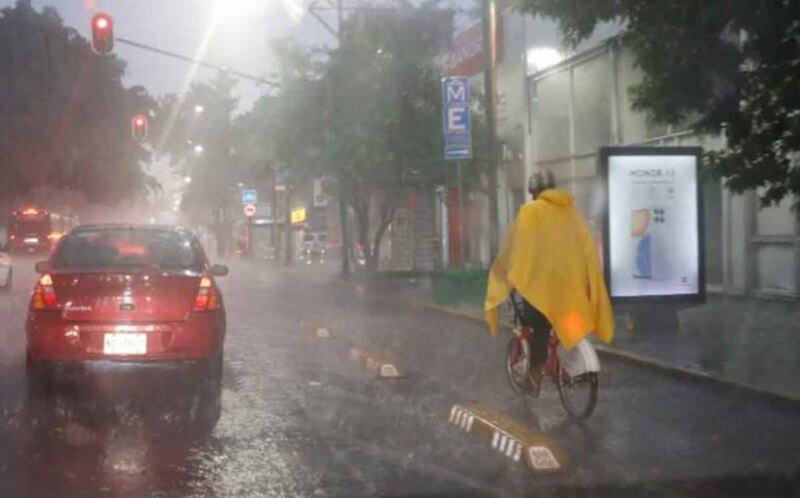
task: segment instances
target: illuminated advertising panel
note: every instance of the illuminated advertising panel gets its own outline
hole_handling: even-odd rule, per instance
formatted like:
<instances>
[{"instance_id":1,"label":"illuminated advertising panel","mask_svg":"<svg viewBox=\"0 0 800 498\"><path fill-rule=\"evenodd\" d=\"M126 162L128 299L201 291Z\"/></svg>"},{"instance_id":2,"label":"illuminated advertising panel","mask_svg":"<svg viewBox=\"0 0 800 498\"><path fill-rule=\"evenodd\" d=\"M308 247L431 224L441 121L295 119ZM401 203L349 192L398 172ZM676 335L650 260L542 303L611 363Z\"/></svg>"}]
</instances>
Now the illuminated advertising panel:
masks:
<instances>
[{"instance_id":1,"label":"illuminated advertising panel","mask_svg":"<svg viewBox=\"0 0 800 498\"><path fill-rule=\"evenodd\" d=\"M701 196L698 171L702 149L693 147L609 147L600 150L601 167L606 183L607 205L604 240L606 259L605 272L611 298L616 302L687 300L704 300L704 292Z\"/></svg>"}]
</instances>

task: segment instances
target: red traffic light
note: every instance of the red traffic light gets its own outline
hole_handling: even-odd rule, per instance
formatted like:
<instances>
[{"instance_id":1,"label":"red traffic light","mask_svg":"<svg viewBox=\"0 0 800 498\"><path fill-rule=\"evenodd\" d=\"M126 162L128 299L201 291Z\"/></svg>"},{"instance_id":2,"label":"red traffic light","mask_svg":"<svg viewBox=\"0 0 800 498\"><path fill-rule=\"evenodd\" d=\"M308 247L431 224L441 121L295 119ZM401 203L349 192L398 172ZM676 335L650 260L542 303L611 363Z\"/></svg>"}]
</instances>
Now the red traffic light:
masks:
<instances>
[{"instance_id":1,"label":"red traffic light","mask_svg":"<svg viewBox=\"0 0 800 498\"><path fill-rule=\"evenodd\" d=\"M142 114L138 114L132 117L131 124L131 130L132 138L137 141L141 142L146 140L148 136L148 124L147 117Z\"/></svg>"},{"instance_id":2,"label":"red traffic light","mask_svg":"<svg viewBox=\"0 0 800 498\"><path fill-rule=\"evenodd\" d=\"M99 13L92 17L91 29L92 27L92 36L91 47L94 52L101 55L109 53L113 48L114 41L113 24L113 20L110 15L103 13Z\"/></svg>"}]
</instances>

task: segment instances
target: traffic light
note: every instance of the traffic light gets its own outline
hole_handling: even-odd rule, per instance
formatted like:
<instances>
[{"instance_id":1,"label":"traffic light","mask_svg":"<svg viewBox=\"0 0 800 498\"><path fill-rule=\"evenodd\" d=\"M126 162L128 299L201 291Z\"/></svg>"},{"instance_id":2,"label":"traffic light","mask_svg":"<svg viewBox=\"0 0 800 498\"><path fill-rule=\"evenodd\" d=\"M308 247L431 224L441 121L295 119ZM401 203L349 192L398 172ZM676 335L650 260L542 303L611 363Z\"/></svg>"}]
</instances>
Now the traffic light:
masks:
<instances>
[{"instance_id":1,"label":"traffic light","mask_svg":"<svg viewBox=\"0 0 800 498\"><path fill-rule=\"evenodd\" d=\"M103 13L99 13L92 17L91 26L92 36L91 47L94 52L101 55L109 53L112 51L114 43L113 20L110 15Z\"/></svg>"},{"instance_id":2,"label":"traffic light","mask_svg":"<svg viewBox=\"0 0 800 498\"><path fill-rule=\"evenodd\" d=\"M132 117L131 124L131 130L132 138L138 142L142 142L146 140L148 136L148 122L147 117L143 114L138 114Z\"/></svg>"}]
</instances>

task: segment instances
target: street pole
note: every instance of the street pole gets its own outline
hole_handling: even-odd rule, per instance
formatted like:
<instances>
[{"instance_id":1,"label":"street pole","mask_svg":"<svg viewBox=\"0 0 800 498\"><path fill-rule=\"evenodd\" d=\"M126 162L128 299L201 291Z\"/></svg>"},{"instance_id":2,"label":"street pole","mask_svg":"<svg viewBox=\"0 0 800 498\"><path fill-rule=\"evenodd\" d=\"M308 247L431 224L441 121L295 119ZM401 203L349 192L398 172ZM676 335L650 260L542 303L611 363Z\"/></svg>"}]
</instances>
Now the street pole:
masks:
<instances>
[{"instance_id":1,"label":"street pole","mask_svg":"<svg viewBox=\"0 0 800 498\"><path fill-rule=\"evenodd\" d=\"M342 191L342 185L338 185L339 193L338 197L341 238L342 278L349 279L351 273L350 262L350 246L348 230L347 209L346 199ZM344 31L343 24L343 0L337 0L337 35L339 48L342 48ZM331 101L333 118L333 122L337 124L336 117L336 102L332 97Z\"/></svg>"},{"instance_id":2,"label":"street pole","mask_svg":"<svg viewBox=\"0 0 800 498\"><path fill-rule=\"evenodd\" d=\"M486 96L488 176L489 204L489 228L490 258L494 260L499 248L499 225L497 192L498 188L497 171L496 114L496 97L497 31L496 5L494 0L483 0L483 20L484 83Z\"/></svg>"},{"instance_id":3,"label":"street pole","mask_svg":"<svg viewBox=\"0 0 800 498\"><path fill-rule=\"evenodd\" d=\"M272 250L272 256L277 264L278 253L278 248L276 242L276 227L278 219L277 216L277 172L275 167L271 168L272 174L271 210L271 215L272 221L270 234Z\"/></svg>"},{"instance_id":4,"label":"street pole","mask_svg":"<svg viewBox=\"0 0 800 498\"><path fill-rule=\"evenodd\" d=\"M285 243L286 251L284 260L286 266L290 266L292 262L292 233L291 210L291 190L288 181L286 182L285 199L285 209L286 213L285 224L285 233L286 239Z\"/></svg>"},{"instance_id":5,"label":"street pole","mask_svg":"<svg viewBox=\"0 0 800 498\"><path fill-rule=\"evenodd\" d=\"M465 257L466 253L465 217L464 208L464 183L462 173L462 162L457 160L456 164L457 172L458 194L458 214L459 244L459 253L461 265L465 267L466 261Z\"/></svg>"}]
</instances>

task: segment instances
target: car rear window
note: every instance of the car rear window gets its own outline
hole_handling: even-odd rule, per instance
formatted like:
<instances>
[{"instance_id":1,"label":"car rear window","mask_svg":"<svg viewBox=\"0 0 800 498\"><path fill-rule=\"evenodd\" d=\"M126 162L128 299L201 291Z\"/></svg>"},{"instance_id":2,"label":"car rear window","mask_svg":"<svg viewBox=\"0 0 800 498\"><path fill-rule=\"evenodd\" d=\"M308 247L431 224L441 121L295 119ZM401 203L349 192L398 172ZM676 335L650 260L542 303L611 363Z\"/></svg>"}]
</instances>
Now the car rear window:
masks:
<instances>
[{"instance_id":1,"label":"car rear window","mask_svg":"<svg viewBox=\"0 0 800 498\"><path fill-rule=\"evenodd\" d=\"M195 248L191 236L179 232L159 230L125 229L105 229L95 231L83 230L70 234L63 242L54 258L54 267L59 268L143 267L155 267L165 269L197 269L201 267L201 258Z\"/></svg>"}]
</instances>

